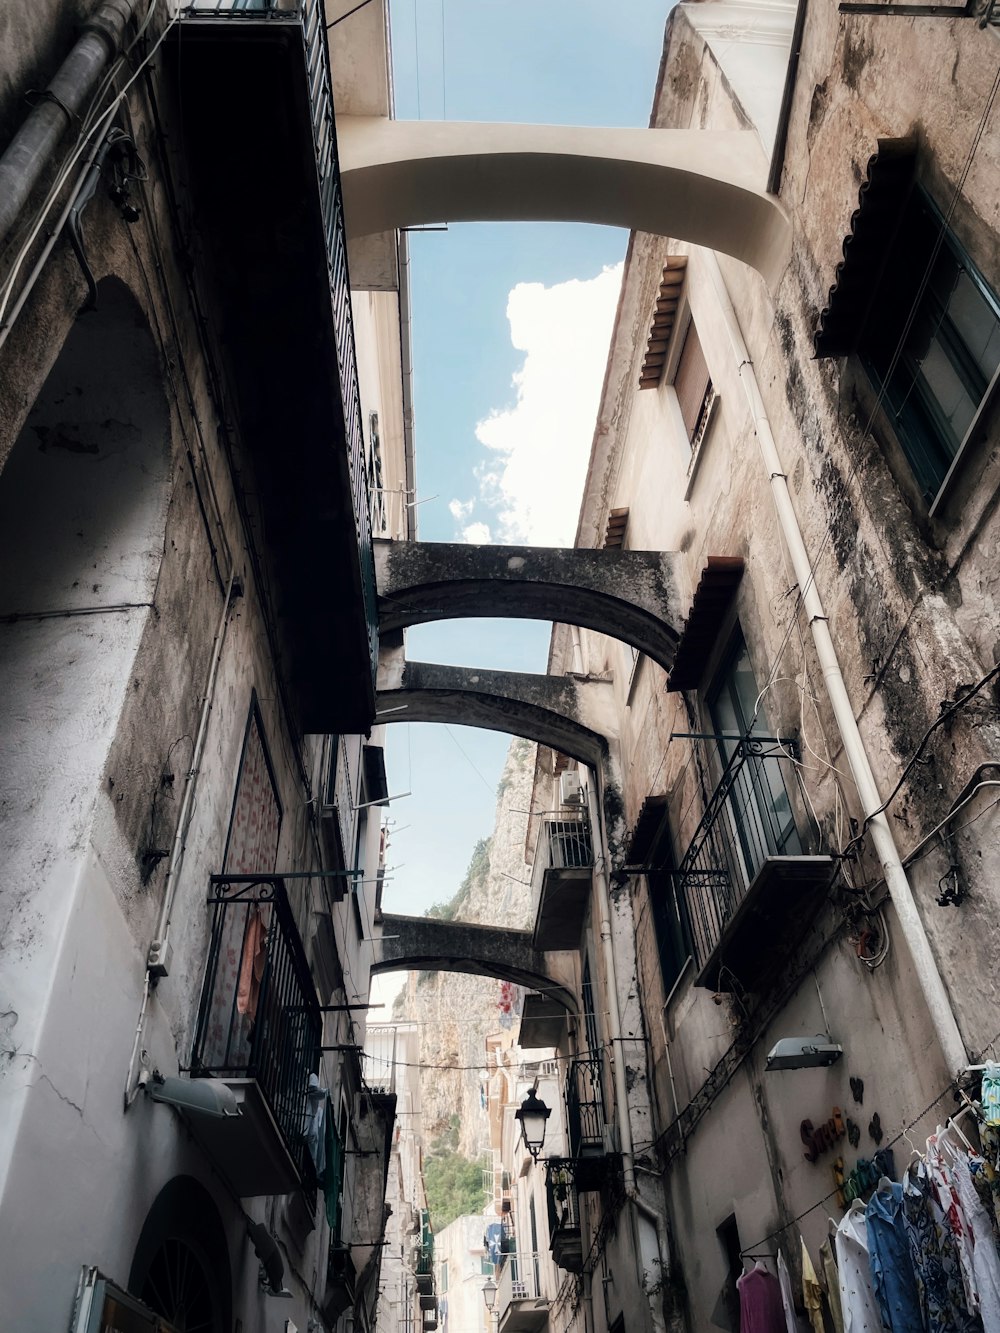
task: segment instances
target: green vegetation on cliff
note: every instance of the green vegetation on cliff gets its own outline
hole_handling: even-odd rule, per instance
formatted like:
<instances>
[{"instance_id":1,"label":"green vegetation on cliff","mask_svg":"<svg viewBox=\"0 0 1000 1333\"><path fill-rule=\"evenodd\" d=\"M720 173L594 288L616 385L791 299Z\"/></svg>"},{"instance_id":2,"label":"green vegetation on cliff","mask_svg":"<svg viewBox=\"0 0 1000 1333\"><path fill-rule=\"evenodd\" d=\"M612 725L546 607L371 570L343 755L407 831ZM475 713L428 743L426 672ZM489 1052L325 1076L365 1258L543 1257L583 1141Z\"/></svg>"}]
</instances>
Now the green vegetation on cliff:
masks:
<instances>
[{"instance_id":1,"label":"green vegetation on cliff","mask_svg":"<svg viewBox=\"0 0 1000 1333\"><path fill-rule=\"evenodd\" d=\"M459 1134L459 1116L453 1115L448 1130L432 1141L424 1165L424 1180L433 1231L438 1232L459 1216L479 1213L483 1206L482 1168L479 1163L463 1156L457 1149Z\"/></svg>"}]
</instances>

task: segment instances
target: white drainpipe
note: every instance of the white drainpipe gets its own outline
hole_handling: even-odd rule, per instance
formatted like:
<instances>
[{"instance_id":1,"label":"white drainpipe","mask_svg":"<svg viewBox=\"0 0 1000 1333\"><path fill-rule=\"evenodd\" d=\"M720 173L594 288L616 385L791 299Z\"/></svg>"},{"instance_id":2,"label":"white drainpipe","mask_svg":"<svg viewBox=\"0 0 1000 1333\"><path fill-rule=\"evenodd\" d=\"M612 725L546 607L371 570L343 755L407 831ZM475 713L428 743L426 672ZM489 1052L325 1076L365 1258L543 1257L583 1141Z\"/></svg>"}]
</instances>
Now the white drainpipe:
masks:
<instances>
[{"instance_id":1,"label":"white drainpipe","mask_svg":"<svg viewBox=\"0 0 1000 1333\"><path fill-rule=\"evenodd\" d=\"M706 249L698 251L716 293L768 476L779 522L800 591L829 698L871 835L946 1065L953 1074L968 1062L967 1052L946 989L934 957L887 818L880 810L882 802L843 678L826 615L791 500L786 475L780 459L747 346L715 252Z\"/></svg>"},{"instance_id":2,"label":"white drainpipe","mask_svg":"<svg viewBox=\"0 0 1000 1333\"><path fill-rule=\"evenodd\" d=\"M631 1125L629 1114L624 1054L611 921L610 898L606 868L609 862L606 836L597 796L598 772L592 768L586 790L595 856L594 880L598 902L600 938L603 954L608 1006L608 1025L612 1056L612 1065L623 1165L624 1186L629 1199L636 1194Z\"/></svg>"}]
</instances>

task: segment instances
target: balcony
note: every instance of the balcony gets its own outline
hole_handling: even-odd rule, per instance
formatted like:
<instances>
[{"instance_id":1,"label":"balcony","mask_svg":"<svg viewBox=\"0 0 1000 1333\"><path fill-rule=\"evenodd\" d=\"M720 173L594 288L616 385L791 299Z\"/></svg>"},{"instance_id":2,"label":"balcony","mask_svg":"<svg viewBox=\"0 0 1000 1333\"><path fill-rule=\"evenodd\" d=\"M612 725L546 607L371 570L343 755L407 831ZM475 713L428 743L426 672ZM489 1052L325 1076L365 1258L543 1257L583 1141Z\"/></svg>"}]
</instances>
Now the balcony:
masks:
<instances>
[{"instance_id":1,"label":"balcony","mask_svg":"<svg viewBox=\"0 0 1000 1333\"><path fill-rule=\"evenodd\" d=\"M547 1324L550 1300L543 1292L542 1279L542 1256L535 1251L508 1255L497 1273L497 1290L495 1306L498 1322L498 1333L541 1333Z\"/></svg>"},{"instance_id":2,"label":"balcony","mask_svg":"<svg viewBox=\"0 0 1000 1333\"><path fill-rule=\"evenodd\" d=\"M569 1156L576 1164L575 1184L578 1191L590 1191L599 1189L605 1172L609 1147L603 1095L604 1071L601 1057L590 1057L572 1061L568 1067L565 1092Z\"/></svg>"},{"instance_id":3,"label":"balcony","mask_svg":"<svg viewBox=\"0 0 1000 1333\"><path fill-rule=\"evenodd\" d=\"M785 778L798 754L793 743L777 738L752 736L725 739L728 759L675 876L690 933L697 970L696 984L727 991L736 980L745 990L759 989L786 959L804 932L826 894L835 867L831 856L804 855L794 826Z\"/></svg>"},{"instance_id":4,"label":"balcony","mask_svg":"<svg viewBox=\"0 0 1000 1333\"><path fill-rule=\"evenodd\" d=\"M568 1159L549 1158L546 1162L546 1187L550 1248L555 1265L566 1271L580 1274L583 1270L583 1256L580 1205L576 1181L576 1163Z\"/></svg>"},{"instance_id":5,"label":"balcony","mask_svg":"<svg viewBox=\"0 0 1000 1333\"><path fill-rule=\"evenodd\" d=\"M209 901L213 917L206 975L200 1003L190 1073L222 1079L234 1092L243 1112L236 1119L201 1119L197 1133L240 1197L283 1194L304 1185L315 1202L315 1175L305 1136L309 1076L319 1068L322 1020L307 961L282 880L275 876L212 876Z\"/></svg>"},{"instance_id":6,"label":"balcony","mask_svg":"<svg viewBox=\"0 0 1000 1333\"><path fill-rule=\"evenodd\" d=\"M535 922L533 936L534 946L540 950L569 950L578 948L591 892L593 861L591 830L586 816L581 813L578 817L543 820L538 834L531 880Z\"/></svg>"},{"instance_id":7,"label":"balcony","mask_svg":"<svg viewBox=\"0 0 1000 1333\"><path fill-rule=\"evenodd\" d=\"M417 1289L422 1298L430 1296L434 1293L434 1238L430 1226L430 1218L428 1210L421 1210L420 1219L420 1229L421 1237L416 1254L415 1272ZM425 1308L421 1301L421 1308Z\"/></svg>"},{"instance_id":8,"label":"balcony","mask_svg":"<svg viewBox=\"0 0 1000 1333\"><path fill-rule=\"evenodd\" d=\"M248 526L257 540L258 575L273 615L278 652L304 732L365 733L373 720L378 635L370 509L323 0L196 0L181 7L180 20L165 48L173 103L164 102L171 138L182 144L185 215L211 328L233 401L222 402Z\"/></svg>"}]
</instances>

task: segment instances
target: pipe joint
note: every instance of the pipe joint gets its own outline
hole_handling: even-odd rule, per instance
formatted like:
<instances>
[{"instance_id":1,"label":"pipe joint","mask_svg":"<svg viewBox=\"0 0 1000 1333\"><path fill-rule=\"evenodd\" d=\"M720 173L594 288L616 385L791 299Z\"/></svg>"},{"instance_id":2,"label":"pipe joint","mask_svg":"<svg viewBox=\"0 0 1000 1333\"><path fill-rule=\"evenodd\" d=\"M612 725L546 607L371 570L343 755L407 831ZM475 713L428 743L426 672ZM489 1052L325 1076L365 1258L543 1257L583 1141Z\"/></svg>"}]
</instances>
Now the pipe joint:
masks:
<instances>
[{"instance_id":1,"label":"pipe joint","mask_svg":"<svg viewBox=\"0 0 1000 1333\"><path fill-rule=\"evenodd\" d=\"M116 58L122 46L125 31L135 5L135 0L103 0L102 4L81 25L81 33L94 33L103 39L107 46L109 59Z\"/></svg>"}]
</instances>

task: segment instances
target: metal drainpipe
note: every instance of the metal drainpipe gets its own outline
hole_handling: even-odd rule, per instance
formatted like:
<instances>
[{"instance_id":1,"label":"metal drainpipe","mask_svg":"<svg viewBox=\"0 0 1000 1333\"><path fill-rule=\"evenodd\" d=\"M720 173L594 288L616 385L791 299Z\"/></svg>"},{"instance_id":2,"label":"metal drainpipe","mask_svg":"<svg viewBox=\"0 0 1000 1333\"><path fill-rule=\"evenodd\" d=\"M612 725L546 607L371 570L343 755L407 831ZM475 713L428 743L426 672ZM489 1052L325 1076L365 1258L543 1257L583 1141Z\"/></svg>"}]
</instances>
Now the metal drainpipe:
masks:
<instances>
[{"instance_id":1,"label":"metal drainpipe","mask_svg":"<svg viewBox=\"0 0 1000 1333\"><path fill-rule=\"evenodd\" d=\"M946 1065L953 1075L968 1062L967 1052L944 984L926 934L886 815L878 812L882 803L838 660L827 617L814 578L752 362L715 252L705 249L699 251L718 301L768 476L777 515L802 598L831 706L882 869Z\"/></svg>"},{"instance_id":2,"label":"metal drainpipe","mask_svg":"<svg viewBox=\"0 0 1000 1333\"><path fill-rule=\"evenodd\" d=\"M600 936L603 953L608 1004L609 1033L612 1050L612 1068L622 1153L625 1191L629 1198L635 1198L636 1192L631 1124L629 1116L624 1054L611 921L610 898L606 868L609 861L605 828L598 805L596 788L600 776L592 767L587 785L587 799L593 839L600 841L595 856L594 880L597 892Z\"/></svg>"},{"instance_id":3,"label":"metal drainpipe","mask_svg":"<svg viewBox=\"0 0 1000 1333\"><path fill-rule=\"evenodd\" d=\"M56 145L95 89L104 70L118 56L127 24L132 15L138 0L104 0L82 27L82 34L0 158L0 247L6 241L34 187L43 173Z\"/></svg>"},{"instance_id":4,"label":"metal drainpipe","mask_svg":"<svg viewBox=\"0 0 1000 1333\"><path fill-rule=\"evenodd\" d=\"M403 515L406 540L413 541L417 539L416 474L415 466L412 349L412 317L410 297L410 259L407 234L401 229L398 234L397 249L403 416L404 449Z\"/></svg>"}]
</instances>

